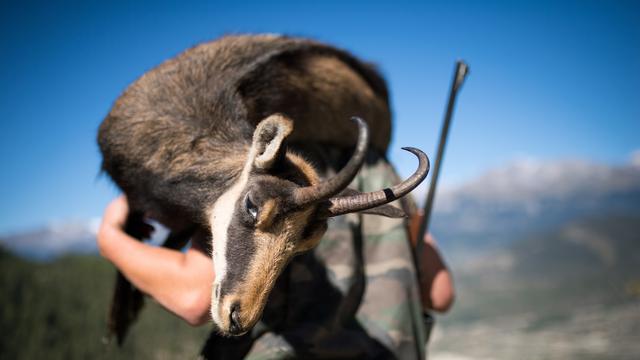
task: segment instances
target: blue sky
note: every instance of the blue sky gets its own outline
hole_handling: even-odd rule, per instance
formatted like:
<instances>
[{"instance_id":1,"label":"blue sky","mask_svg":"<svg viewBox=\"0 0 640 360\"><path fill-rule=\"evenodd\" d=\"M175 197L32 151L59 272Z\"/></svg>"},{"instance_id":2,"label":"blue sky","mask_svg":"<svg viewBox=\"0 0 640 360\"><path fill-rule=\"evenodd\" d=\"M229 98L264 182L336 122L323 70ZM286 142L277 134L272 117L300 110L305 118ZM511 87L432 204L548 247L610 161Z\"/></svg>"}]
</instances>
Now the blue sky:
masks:
<instances>
[{"instance_id":1,"label":"blue sky","mask_svg":"<svg viewBox=\"0 0 640 360\"><path fill-rule=\"evenodd\" d=\"M533 157L544 160L576 158L613 164L624 163L631 152L640 147L640 6L638 2L591 1L479 2L336 1L314 2L293 1L195 2L101 2L93 1L63 2L27 1L0 4L0 188L0 234L71 218L99 217L105 204L118 192L106 178L98 176L100 157L95 141L97 127L120 92L145 71L192 45L227 33L268 32L307 36L335 44L379 65L389 82L396 121L390 155L404 175L410 172L415 160L398 149L402 146L418 146L433 155L455 59L462 58L470 64L471 74L461 94L441 176L442 184L459 184L492 167L499 166L516 157Z\"/></svg>"}]
</instances>

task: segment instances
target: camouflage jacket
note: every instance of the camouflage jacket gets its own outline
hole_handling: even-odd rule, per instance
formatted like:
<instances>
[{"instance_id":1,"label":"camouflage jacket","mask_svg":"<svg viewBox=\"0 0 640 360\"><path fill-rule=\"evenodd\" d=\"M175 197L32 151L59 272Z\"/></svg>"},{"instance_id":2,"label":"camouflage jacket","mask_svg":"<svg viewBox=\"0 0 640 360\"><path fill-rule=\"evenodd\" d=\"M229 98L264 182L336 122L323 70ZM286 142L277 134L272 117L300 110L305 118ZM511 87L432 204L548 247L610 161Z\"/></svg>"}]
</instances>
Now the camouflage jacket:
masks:
<instances>
[{"instance_id":1,"label":"camouflage jacket","mask_svg":"<svg viewBox=\"0 0 640 360\"><path fill-rule=\"evenodd\" d=\"M201 353L203 358L228 359L286 359L290 358L313 359L424 359L425 330L421 318L422 314L417 277L408 239L404 220L355 213L330 219L328 231L318 246L312 251L296 257L280 277L269 299L261 321L247 334L238 338L224 338L212 333ZM364 192L377 190L395 184L399 180L393 168L383 157L370 152L367 161L350 187ZM401 204L406 210L413 211L414 204L408 199ZM328 160L332 165L340 162Z\"/></svg>"}]
</instances>

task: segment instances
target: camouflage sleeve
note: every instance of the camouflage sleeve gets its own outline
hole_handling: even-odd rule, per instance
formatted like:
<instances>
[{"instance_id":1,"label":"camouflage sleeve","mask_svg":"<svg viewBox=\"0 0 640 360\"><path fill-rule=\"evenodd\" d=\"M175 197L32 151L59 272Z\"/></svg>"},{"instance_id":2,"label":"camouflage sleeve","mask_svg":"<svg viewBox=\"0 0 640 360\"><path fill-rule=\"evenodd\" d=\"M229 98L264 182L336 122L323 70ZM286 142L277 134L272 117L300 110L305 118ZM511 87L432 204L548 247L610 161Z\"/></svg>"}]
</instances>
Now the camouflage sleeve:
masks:
<instances>
[{"instance_id":1,"label":"camouflage sleeve","mask_svg":"<svg viewBox=\"0 0 640 360\"><path fill-rule=\"evenodd\" d=\"M417 277L408 237L406 220L370 215L361 215L363 239L365 239L363 251L367 286L360 310L357 315L360 321L367 324L368 329L401 359L424 358L425 332L421 321L422 313ZM358 178L360 191L368 192L396 185L400 180L393 168L387 161L380 159L372 165L363 168ZM394 204L408 212L415 212L415 204L409 195Z\"/></svg>"}]
</instances>

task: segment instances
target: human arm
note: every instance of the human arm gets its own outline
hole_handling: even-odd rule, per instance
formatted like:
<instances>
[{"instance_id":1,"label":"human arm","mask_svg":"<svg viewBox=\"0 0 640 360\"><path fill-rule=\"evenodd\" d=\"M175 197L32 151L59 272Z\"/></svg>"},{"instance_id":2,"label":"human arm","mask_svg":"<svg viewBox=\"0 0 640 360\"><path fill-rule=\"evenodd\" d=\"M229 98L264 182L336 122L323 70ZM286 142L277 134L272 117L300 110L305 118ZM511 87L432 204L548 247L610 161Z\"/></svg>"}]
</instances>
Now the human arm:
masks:
<instances>
[{"instance_id":1,"label":"human arm","mask_svg":"<svg viewBox=\"0 0 640 360\"><path fill-rule=\"evenodd\" d=\"M433 310L437 312L447 312L453 304L455 299L455 293L452 276L443 259L437 247L437 243L429 232L424 236L421 254L419 254L419 262L420 266L419 275L423 308L429 310Z\"/></svg>"},{"instance_id":2,"label":"human arm","mask_svg":"<svg viewBox=\"0 0 640 360\"><path fill-rule=\"evenodd\" d=\"M97 236L98 245L102 256L112 262L134 286L151 296L163 306L192 325L200 325L206 323L209 318L209 313L211 298L211 289L214 277L212 260L197 242L185 252L178 251L149 245L139 241L126 234L123 229L129 209L125 196L121 196L112 201L106 208Z\"/></svg>"}]
</instances>

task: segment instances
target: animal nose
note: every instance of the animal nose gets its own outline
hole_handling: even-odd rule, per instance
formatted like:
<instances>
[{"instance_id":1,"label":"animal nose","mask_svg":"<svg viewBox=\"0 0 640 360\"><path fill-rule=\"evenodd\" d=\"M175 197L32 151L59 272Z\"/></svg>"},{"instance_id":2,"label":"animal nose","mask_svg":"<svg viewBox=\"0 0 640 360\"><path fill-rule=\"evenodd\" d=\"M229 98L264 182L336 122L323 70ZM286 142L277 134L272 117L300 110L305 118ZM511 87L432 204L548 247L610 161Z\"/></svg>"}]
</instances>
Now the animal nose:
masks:
<instances>
[{"instance_id":1,"label":"animal nose","mask_svg":"<svg viewBox=\"0 0 640 360\"><path fill-rule=\"evenodd\" d=\"M235 303L231 306L229 315L230 325L229 332L233 335L239 335L243 333L244 332L242 327L240 323L239 311L240 311L239 307L240 307L238 303Z\"/></svg>"}]
</instances>

